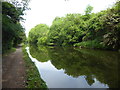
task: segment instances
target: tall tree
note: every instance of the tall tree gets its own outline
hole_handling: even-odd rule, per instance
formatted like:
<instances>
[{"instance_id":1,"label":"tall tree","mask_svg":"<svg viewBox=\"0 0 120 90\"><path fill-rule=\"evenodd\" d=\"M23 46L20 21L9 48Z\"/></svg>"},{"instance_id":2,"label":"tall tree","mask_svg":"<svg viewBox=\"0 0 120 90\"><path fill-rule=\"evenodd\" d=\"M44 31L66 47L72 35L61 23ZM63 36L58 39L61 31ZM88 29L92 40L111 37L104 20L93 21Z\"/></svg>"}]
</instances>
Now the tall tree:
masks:
<instances>
[{"instance_id":1,"label":"tall tree","mask_svg":"<svg viewBox=\"0 0 120 90\"><path fill-rule=\"evenodd\" d=\"M93 7L89 5L88 5L85 11L85 15L91 14L91 13L93 9Z\"/></svg>"},{"instance_id":2,"label":"tall tree","mask_svg":"<svg viewBox=\"0 0 120 90\"><path fill-rule=\"evenodd\" d=\"M12 1L3 1L2 4L2 42L3 48L2 46L3 51L2 49L3 53L4 53L8 50L12 48L14 46L15 46L22 41L23 37L24 35L25 37L24 29L20 23L21 22L19 21L24 19L20 16L24 15L23 12L24 10L22 9L26 6L22 6L22 3L19 7L19 5L12 4L15 3L19 3L19 2L14 0L14 2Z\"/></svg>"}]
</instances>

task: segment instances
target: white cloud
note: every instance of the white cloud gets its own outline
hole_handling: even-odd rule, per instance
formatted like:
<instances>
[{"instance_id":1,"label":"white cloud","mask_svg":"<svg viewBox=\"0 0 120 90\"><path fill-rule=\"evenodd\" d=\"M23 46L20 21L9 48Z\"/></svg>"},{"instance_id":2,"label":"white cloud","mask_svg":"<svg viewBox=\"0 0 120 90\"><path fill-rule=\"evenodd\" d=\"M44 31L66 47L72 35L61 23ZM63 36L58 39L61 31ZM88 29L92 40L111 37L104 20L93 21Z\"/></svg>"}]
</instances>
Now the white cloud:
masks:
<instances>
[{"instance_id":1,"label":"white cloud","mask_svg":"<svg viewBox=\"0 0 120 90\"><path fill-rule=\"evenodd\" d=\"M89 4L94 7L93 13L94 12L100 12L98 11L103 10L105 9L111 5L117 0L31 0L30 4L29 2L29 7L32 9L28 11L26 11L27 15L23 17L26 19L26 20L24 24L24 25L26 29L26 34L28 34L29 30L38 24L42 23L46 24L50 26L52 23L52 22L56 16L65 16L65 14L70 13L82 13L80 14L84 13L84 11L87 5Z\"/></svg>"}]
</instances>

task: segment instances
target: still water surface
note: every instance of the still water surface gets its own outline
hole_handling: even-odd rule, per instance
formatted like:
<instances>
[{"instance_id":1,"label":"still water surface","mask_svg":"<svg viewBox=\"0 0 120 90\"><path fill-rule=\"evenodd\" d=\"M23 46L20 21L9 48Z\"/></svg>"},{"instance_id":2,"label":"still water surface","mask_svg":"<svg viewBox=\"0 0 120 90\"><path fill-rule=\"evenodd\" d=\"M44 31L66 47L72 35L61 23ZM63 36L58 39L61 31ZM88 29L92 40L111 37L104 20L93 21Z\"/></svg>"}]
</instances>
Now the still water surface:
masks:
<instances>
[{"instance_id":1,"label":"still water surface","mask_svg":"<svg viewBox=\"0 0 120 90\"><path fill-rule=\"evenodd\" d=\"M49 89L50 88L117 88L118 86L118 60L120 57L118 52L106 51L96 50L82 49L70 47L51 47L39 46L39 47L32 45L30 45L30 46L26 48L28 54L31 59L35 64L42 78L46 83Z\"/></svg>"}]
</instances>

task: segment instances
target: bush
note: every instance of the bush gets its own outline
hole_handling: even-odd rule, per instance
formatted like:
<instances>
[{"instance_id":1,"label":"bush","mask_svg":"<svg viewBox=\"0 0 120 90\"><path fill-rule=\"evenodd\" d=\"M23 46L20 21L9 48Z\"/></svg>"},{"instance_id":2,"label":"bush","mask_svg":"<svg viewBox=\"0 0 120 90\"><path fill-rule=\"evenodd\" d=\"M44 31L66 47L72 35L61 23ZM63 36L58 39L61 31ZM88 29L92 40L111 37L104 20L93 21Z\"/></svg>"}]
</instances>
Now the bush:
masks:
<instances>
[{"instance_id":1,"label":"bush","mask_svg":"<svg viewBox=\"0 0 120 90\"><path fill-rule=\"evenodd\" d=\"M91 48L96 49L94 48L101 49L106 48L102 43L96 40L91 40L93 41L86 41L74 44L74 46L78 46L82 48L82 47L85 48Z\"/></svg>"}]
</instances>

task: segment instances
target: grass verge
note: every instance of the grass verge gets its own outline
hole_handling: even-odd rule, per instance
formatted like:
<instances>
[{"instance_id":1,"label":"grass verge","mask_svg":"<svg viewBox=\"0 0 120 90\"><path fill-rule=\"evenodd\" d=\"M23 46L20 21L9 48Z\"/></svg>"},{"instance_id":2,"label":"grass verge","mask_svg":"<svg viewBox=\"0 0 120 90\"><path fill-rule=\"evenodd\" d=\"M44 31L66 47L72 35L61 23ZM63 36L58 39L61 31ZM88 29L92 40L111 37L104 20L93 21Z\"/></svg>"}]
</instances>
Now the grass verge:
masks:
<instances>
[{"instance_id":1,"label":"grass verge","mask_svg":"<svg viewBox=\"0 0 120 90\"><path fill-rule=\"evenodd\" d=\"M97 49L107 49L107 47L106 47L102 44L96 40L91 40L93 41L85 41L78 43L74 44L74 46L78 46L82 48L86 48Z\"/></svg>"},{"instance_id":2,"label":"grass verge","mask_svg":"<svg viewBox=\"0 0 120 90\"><path fill-rule=\"evenodd\" d=\"M27 46L23 45L22 52L23 50L25 64L26 70L26 80L27 78L26 83L26 88L43 88L47 90L47 86L45 82L44 82L40 76L36 66L35 65L31 60L28 55L25 48Z\"/></svg>"},{"instance_id":3,"label":"grass verge","mask_svg":"<svg viewBox=\"0 0 120 90\"><path fill-rule=\"evenodd\" d=\"M3 53L2 56L6 56L11 53L16 51L16 48L12 48L8 50Z\"/></svg>"}]
</instances>

